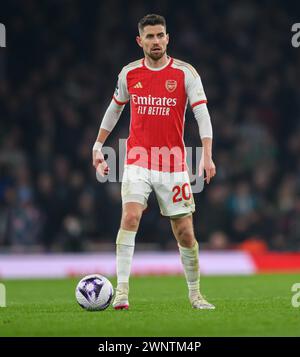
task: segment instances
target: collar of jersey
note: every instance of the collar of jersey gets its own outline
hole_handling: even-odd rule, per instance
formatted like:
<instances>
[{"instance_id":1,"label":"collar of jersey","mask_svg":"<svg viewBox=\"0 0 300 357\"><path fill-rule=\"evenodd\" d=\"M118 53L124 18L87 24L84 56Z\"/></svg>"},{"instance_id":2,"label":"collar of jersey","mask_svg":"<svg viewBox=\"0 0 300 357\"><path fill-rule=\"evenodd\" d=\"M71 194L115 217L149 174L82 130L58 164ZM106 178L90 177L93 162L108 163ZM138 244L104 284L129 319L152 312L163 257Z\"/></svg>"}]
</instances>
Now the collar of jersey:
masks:
<instances>
[{"instance_id":1,"label":"collar of jersey","mask_svg":"<svg viewBox=\"0 0 300 357\"><path fill-rule=\"evenodd\" d=\"M143 63L143 67L144 66L148 69L152 71L160 71L164 69L170 65L171 65L172 61L173 63L173 58L169 57L169 59L167 63L161 67L157 68L150 67L146 64L145 59L145 57L142 62Z\"/></svg>"}]
</instances>

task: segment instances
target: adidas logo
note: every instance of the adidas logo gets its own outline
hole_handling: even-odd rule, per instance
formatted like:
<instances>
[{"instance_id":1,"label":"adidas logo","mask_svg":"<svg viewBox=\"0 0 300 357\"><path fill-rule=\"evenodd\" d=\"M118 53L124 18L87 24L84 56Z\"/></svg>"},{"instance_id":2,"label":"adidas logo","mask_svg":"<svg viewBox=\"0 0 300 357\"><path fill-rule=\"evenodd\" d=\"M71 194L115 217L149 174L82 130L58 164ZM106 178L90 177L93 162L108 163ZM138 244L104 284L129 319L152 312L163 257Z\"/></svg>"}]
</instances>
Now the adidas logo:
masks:
<instances>
[{"instance_id":1,"label":"adidas logo","mask_svg":"<svg viewBox=\"0 0 300 357\"><path fill-rule=\"evenodd\" d=\"M143 83L139 82L135 85L134 86L133 88L143 88L142 84Z\"/></svg>"}]
</instances>

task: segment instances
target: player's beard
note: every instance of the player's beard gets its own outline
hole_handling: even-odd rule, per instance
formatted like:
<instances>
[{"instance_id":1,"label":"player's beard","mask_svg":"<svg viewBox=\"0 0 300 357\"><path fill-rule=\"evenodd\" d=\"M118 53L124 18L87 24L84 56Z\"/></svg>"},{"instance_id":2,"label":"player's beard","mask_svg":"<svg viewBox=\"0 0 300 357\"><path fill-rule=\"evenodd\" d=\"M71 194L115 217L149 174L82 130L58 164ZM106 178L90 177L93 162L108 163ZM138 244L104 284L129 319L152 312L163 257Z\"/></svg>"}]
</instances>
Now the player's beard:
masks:
<instances>
[{"instance_id":1,"label":"player's beard","mask_svg":"<svg viewBox=\"0 0 300 357\"><path fill-rule=\"evenodd\" d=\"M162 58L165 54L166 53L166 49L164 50L163 50L160 52L154 53L156 52L151 52L151 51L148 53L147 54L152 60L157 61Z\"/></svg>"}]
</instances>

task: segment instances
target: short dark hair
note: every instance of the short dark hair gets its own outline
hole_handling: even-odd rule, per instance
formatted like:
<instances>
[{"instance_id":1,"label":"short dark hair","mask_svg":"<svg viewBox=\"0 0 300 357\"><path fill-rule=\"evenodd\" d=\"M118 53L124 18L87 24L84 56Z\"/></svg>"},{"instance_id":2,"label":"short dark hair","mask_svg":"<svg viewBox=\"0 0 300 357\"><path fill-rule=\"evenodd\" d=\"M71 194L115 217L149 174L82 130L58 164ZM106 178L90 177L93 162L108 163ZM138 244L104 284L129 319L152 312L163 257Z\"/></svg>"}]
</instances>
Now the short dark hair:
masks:
<instances>
[{"instance_id":1,"label":"short dark hair","mask_svg":"<svg viewBox=\"0 0 300 357\"><path fill-rule=\"evenodd\" d=\"M138 24L138 28L139 32L142 32L144 29L144 27L149 26L161 25L165 27L166 30L166 21L164 17L160 15L154 14L148 14L142 18L139 22Z\"/></svg>"}]
</instances>

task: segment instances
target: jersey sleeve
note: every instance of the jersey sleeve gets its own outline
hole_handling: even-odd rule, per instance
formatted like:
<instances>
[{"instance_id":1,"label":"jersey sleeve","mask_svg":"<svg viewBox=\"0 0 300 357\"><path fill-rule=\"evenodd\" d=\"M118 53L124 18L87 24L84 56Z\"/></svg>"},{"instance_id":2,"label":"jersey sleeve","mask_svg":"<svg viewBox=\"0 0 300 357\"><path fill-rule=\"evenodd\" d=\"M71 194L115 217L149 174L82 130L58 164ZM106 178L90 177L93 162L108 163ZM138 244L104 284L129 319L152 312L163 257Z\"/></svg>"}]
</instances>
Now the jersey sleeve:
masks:
<instances>
[{"instance_id":1,"label":"jersey sleeve","mask_svg":"<svg viewBox=\"0 0 300 357\"><path fill-rule=\"evenodd\" d=\"M119 105L123 105L127 103L129 101L130 97L128 92L127 83L126 72L123 68L118 77L118 79L117 83L113 97L114 101Z\"/></svg>"},{"instance_id":2,"label":"jersey sleeve","mask_svg":"<svg viewBox=\"0 0 300 357\"><path fill-rule=\"evenodd\" d=\"M185 70L185 87L189 102L192 108L203 103L207 103L207 99L204 90L201 79L199 75L195 69L191 66L190 67L186 72Z\"/></svg>"}]
</instances>

